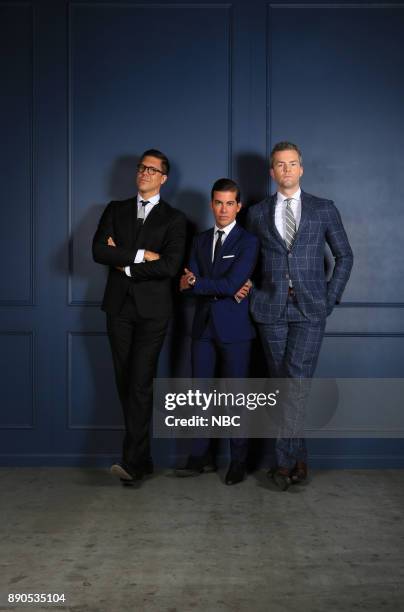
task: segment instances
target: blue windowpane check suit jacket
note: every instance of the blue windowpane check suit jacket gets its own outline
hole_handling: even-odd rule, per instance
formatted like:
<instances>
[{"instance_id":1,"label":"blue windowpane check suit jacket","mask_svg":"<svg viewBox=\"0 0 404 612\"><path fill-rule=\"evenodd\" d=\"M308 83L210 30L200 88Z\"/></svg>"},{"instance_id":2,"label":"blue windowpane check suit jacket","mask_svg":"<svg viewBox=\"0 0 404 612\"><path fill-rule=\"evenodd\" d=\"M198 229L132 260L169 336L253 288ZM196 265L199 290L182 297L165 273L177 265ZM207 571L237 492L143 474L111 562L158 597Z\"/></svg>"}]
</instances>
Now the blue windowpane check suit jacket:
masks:
<instances>
[{"instance_id":1,"label":"blue windowpane check suit jacket","mask_svg":"<svg viewBox=\"0 0 404 612\"><path fill-rule=\"evenodd\" d=\"M261 243L260 273L251 291L250 310L254 320L259 323L271 323L283 317L287 298L290 278L295 291L299 308L308 319L317 320L326 317L340 300L344 289L349 278L353 263L353 254L338 211L332 201L301 192L301 220L290 253L275 224L276 194L265 200L249 208L247 215L247 229L259 238ZM335 259L334 269L330 282L326 283L324 262L325 248L327 242Z\"/></svg>"},{"instance_id":2,"label":"blue windowpane check suit jacket","mask_svg":"<svg viewBox=\"0 0 404 612\"><path fill-rule=\"evenodd\" d=\"M192 337L196 339L201 337L205 329L207 321L210 314L218 338L221 342L230 343L245 341L252 339L255 335L255 331L249 316L248 305L249 299L245 298L239 303L234 299L234 295L252 274L258 257L259 242L257 238L236 224L225 240L216 261L212 263L213 228L198 235L194 238L188 267L195 275L197 280L191 291L197 298L196 308L193 322Z\"/></svg>"}]
</instances>

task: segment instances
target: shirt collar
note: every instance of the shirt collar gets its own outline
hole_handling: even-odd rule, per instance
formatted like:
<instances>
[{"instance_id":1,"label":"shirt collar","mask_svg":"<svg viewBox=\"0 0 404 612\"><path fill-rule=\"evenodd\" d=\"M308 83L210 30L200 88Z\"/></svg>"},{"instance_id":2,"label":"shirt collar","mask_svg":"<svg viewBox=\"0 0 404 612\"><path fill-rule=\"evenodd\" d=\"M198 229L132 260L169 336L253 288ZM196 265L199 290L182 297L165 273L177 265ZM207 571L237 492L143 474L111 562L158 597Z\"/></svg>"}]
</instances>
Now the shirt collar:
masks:
<instances>
[{"instance_id":1,"label":"shirt collar","mask_svg":"<svg viewBox=\"0 0 404 612\"><path fill-rule=\"evenodd\" d=\"M233 222L226 226L222 228L217 227L217 226L215 223L214 230L214 236L216 236L216 232L219 231L223 231L225 234L226 239L228 235L233 228L236 224L236 220L233 221Z\"/></svg>"},{"instance_id":2,"label":"shirt collar","mask_svg":"<svg viewBox=\"0 0 404 612\"><path fill-rule=\"evenodd\" d=\"M149 198L148 200L149 204L146 206L153 205L153 206L156 205L160 200L160 194L156 194L156 195ZM137 196L137 203L139 207L141 200L142 202L144 198L138 193Z\"/></svg>"},{"instance_id":3,"label":"shirt collar","mask_svg":"<svg viewBox=\"0 0 404 612\"><path fill-rule=\"evenodd\" d=\"M290 196L286 196L279 192L277 192L277 203L280 204L284 202L284 200L288 199L292 199L298 201L302 200L301 199L301 188L299 187L297 191L293 194Z\"/></svg>"}]
</instances>

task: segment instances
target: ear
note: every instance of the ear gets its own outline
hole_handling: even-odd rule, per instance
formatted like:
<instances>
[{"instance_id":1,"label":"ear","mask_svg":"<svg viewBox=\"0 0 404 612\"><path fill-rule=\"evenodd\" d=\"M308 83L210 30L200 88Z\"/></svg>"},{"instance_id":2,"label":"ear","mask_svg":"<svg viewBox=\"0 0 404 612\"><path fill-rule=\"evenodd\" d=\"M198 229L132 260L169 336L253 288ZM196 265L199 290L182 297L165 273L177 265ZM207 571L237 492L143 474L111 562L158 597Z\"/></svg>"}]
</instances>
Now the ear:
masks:
<instances>
[{"instance_id":1,"label":"ear","mask_svg":"<svg viewBox=\"0 0 404 612\"><path fill-rule=\"evenodd\" d=\"M271 166L270 171L270 175L272 179L275 179L274 174L273 168Z\"/></svg>"},{"instance_id":2,"label":"ear","mask_svg":"<svg viewBox=\"0 0 404 612\"><path fill-rule=\"evenodd\" d=\"M240 211L243 205L241 201L238 203L237 204L237 214Z\"/></svg>"},{"instance_id":3,"label":"ear","mask_svg":"<svg viewBox=\"0 0 404 612\"><path fill-rule=\"evenodd\" d=\"M162 185L166 182L168 178L167 175L162 175L161 179L161 183Z\"/></svg>"},{"instance_id":4,"label":"ear","mask_svg":"<svg viewBox=\"0 0 404 612\"><path fill-rule=\"evenodd\" d=\"M300 177L303 175L304 171L304 169L302 165L300 168Z\"/></svg>"}]
</instances>

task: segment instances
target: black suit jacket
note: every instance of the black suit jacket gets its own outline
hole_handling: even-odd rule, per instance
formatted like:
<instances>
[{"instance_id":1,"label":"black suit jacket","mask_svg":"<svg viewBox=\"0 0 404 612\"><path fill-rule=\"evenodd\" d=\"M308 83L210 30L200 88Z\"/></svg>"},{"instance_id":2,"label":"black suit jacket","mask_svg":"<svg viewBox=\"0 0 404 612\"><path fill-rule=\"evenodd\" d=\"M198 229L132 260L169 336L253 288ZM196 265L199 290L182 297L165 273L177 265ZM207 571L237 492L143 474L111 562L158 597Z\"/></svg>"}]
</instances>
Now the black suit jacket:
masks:
<instances>
[{"instance_id":1,"label":"black suit jacket","mask_svg":"<svg viewBox=\"0 0 404 612\"><path fill-rule=\"evenodd\" d=\"M183 262L186 234L186 218L183 213L173 208L162 199L150 212L141 228L137 231L137 199L135 197L122 201L113 201L108 204L103 213L93 240L93 257L96 262L109 266L109 273L102 306L103 310L111 314L119 314L129 289L135 301L139 314L144 317L168 317L172 312L172 296L171 279L177 275ZM133 264L138 249L150 250L160 254L160 259L155 261ZM130 266L131 277L115 268ZM110 235L114 240L116 247L107 246L107 240Z\"/></svg>"}]
</instances>

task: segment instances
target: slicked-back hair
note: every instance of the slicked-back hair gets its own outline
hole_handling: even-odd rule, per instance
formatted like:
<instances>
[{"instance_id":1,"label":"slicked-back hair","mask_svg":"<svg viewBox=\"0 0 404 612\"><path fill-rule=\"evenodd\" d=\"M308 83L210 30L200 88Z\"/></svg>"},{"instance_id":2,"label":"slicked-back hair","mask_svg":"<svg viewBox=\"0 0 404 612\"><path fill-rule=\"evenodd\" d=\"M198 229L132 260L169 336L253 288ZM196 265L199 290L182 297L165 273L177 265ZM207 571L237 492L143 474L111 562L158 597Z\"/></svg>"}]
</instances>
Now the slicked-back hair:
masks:
<instances>
[{"instance_id":1,"label":"slicked-back hair","mask_svg":"<svg viewBox=\"0 0 404 612\"><path fill-rule=\"evenodd\" d=\"M240 201L240 190L236 182L231 179L227 178L219 178L214 184L211 191L211 201L213 201L215 191L225 192L228 191L235 192L235 198L237 203L241 202Z\"/></svg>"},{"instance_id":2,"label":"slicked-back hair","mask_svg":"<svg viewBox=\"0 0 404 612\"><path fill-rule=\"evenodd\" d=\"M152 156L161 160L162 164L162 170L165 175L168 175L170 170L170 164L168 159L166 155L165 155L160 151L156 149L150 149L145 151L142 155L140 159L140 163L144 161L142 160L147 156Z\"/></svg>"},{"instance_id":3,"label":"slicked-back hair","mask_svg":"<svg viewBox=\"0 0 404 612\"><path fill-rule=\"evenodd\" d=\"M301 166L303 166L303 161L302 154L298 146L291 142L287 141L277 142L273 148L270 155L270 168L273 168L274 156L277 152L283 151L290 150L296 151L299 157L299 161Z\"/></svg>"}]
</instances>

